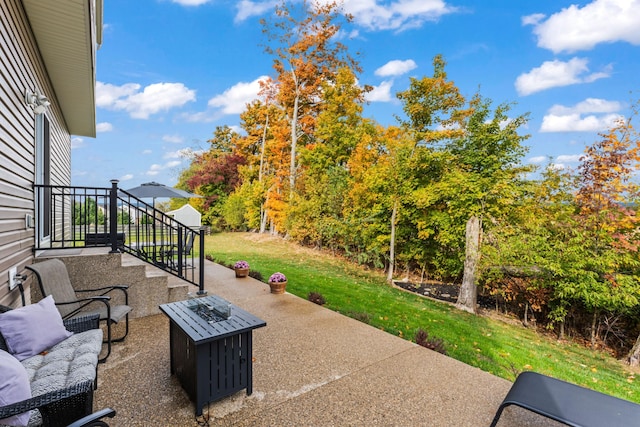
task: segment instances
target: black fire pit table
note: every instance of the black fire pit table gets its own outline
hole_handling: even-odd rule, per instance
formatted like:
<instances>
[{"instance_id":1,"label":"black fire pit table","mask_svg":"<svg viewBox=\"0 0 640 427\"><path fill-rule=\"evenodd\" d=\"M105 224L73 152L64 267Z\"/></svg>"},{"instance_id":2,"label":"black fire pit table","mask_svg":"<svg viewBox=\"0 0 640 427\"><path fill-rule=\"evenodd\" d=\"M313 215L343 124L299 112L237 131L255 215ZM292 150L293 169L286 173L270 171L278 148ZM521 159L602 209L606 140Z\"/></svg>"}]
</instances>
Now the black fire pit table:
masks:
<instances>
[{"instance_id":1,"label":"black fire pit table","mask_svg":"<svg viewBox=\"0 0 640 427\"><path fill-rule=\"evenodd\" d=\"M160 310L170 318L170 355L171 373L176 375L184 389L195 404L196 417L201 415L205 404L221 399L246 388L248 396L252 393L252 331L257 328L266 326L266 322L216 296L209 296L159 305Z\"/></svg>"}]
</instances>

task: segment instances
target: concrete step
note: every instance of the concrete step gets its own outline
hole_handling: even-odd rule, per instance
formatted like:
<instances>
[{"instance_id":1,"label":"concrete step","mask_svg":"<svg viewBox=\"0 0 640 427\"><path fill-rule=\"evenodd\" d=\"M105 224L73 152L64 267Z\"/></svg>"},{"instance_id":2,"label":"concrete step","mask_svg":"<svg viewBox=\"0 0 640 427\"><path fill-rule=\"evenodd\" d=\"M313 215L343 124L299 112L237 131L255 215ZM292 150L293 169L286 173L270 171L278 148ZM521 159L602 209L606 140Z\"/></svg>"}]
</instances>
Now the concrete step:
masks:
<instances>
[{"instance_id":1,"label":"concrete step","mask_svg":"<svg viewBox=\"0 0 640 427\"><path fill-rule=\"evenodd\" d=\"M129 305L133 307L130 318L143 317L160 313L159 305L170 302L186 299L192 285L128 254L115 254L109 253L107 248L93 248L87 250L68 252L58 251L52 252L44 251L37 256L38 260L52 257L59 258L66 264L71 281L76 289L88 289L110 285L125 284L129 286ZM37 286L32 286L32 295L39 300ZM112 295L116 304L125 303L119 300L118 292Z\"/></svg>"}]
</instances>

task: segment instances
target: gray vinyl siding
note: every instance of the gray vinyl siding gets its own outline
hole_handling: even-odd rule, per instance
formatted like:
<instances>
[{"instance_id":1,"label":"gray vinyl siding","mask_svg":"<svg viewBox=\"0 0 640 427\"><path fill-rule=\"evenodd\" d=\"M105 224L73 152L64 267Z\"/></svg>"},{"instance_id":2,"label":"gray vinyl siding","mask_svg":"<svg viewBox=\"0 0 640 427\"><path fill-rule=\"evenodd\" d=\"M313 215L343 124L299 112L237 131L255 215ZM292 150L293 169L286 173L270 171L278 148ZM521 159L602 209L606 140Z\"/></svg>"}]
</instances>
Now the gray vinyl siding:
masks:
<instances>
[{"instance_id":1,"label":"gray vinyl siding","mask_svg":"<svg viewBox=\"0 0 640 427\"><path fill-rule=\"evenodd\" d=\"M25 89L36 90L48 97L52 104L45 113L50 125L51 165L51 184L70 185L71 141L40 54L20 0L2 0L0 4L0 305L21 305L19 290L8 291L8 272L11 267L17 267L19 273L26 274L25 265L32 263L35 234L35 230L26 227L25 218L27 214L34 215L35 149L35 117L33 111L24 102ZM29 301L28 280L25 298Z\"/></svg>"}]
</instances>

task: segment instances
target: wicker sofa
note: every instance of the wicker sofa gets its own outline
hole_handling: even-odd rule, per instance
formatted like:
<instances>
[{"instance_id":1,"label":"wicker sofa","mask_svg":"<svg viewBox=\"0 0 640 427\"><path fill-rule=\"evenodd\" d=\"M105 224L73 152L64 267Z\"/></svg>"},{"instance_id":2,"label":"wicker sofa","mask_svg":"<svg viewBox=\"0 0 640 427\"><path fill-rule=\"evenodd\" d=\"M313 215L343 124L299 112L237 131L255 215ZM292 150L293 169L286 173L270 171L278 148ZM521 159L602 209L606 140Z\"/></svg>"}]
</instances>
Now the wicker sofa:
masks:
<instances>
[{"instance_id":1,"label":"wicker sofa","mask_svg":"<svg viewBox=\"0 0 640 427\"><path fill-rule=\"evenodd\" d=\"M98 357L101 350L103 337L102 331L99 327L99 316L96 314L64 320L65 329L75 333L44 352L20 361L27 371L32 398L0 407L0 420L15 415L30 411L29 426L65 426L92 413L93 409L93 391L97 384L97 373ZM0 349L7 351L8 346L0 333ZM0 313L6 312L12 308L0 305Z\"/></svg>"}]
</instances>

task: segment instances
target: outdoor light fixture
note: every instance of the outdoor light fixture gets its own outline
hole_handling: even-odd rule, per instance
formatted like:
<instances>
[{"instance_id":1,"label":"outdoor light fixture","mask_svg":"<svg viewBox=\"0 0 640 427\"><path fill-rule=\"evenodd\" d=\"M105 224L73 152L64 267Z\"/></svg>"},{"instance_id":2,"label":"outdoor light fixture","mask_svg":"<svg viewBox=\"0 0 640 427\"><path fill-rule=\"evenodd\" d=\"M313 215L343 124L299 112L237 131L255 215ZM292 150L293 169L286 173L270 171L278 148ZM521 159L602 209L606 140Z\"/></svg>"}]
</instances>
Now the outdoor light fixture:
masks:
<instances>
[{"instance_id":1,"label":"outdoor light fixture","mask_svg":"<svg viewBox=\"0 0 640 427\"><path fill-rule=\"evenodd\" d=\"M34 113L37 115L44 113L50 104L50 102L47 97L41 94L30 91L28 88L25 92L25 100L26 104L33 108Z\"/></svg>"}]
</instances>

